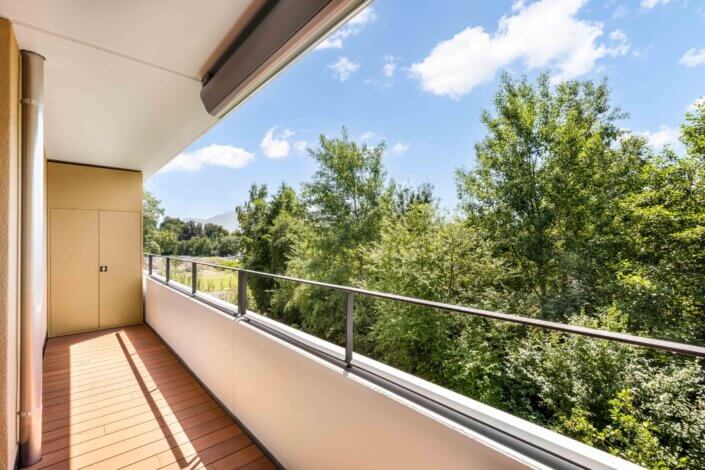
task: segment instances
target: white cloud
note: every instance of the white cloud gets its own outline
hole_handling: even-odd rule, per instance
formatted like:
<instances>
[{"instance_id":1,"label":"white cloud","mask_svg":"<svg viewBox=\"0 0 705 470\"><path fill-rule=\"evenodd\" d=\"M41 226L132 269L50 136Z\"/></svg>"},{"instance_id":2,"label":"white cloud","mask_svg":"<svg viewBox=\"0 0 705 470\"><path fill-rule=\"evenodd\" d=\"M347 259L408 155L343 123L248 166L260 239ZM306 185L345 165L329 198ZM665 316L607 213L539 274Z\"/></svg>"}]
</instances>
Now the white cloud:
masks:
<instances>
[{"instance_id":1,"label":"white cloud","mask_svg":"<svg viewBox=\"0 0 705 470\"><path fill-rule=\"evenodd\" d=\"M409 148L409 145L405 143L401 142L397 142L396 144L392 146L390 150L393 155L401 155L407 152Z\"/></svg>"},{"instance_id":2,"label":"white cloud","mask_svg":"<svg viewBox=\"0 0 705 470\"><path fill-rule=\"evenodd\" d=\"M212 145L190 152L181 153L174 158L159 170L160 172L179 171L189 171L194 172L199 170L205 165L225 167L235 169L242 168L255 159L255 155L241 148L225 145L212 144Z\"/></svg>"},{"instance_id":3,"label":"white cloud","mask_svg":"<svg viewBox=\"0 0 705 470\"><path fill-rule=\"evenodd\" d=\"M616 29L610 33L609 37L614 43L610 49L610 53L615 56L618 55L625 55L629 50L631 46L629 42L626 34L620 29Z\"/></svg>"},{"instance_id":4,"label":"white cloud","mask_svg":"<svg viewBox=\"0 0 705 470\"><path fill-rule=\"evenodd\" d=\"M344 56L340 56L336 62L329 64L329 68L333 70L336 77L342 82L346 81L350 76L353 73L360 67L359 63L354 62Z\"/></svg>"},{"instance_id":5,"label":"white cloud","mask_svg":"<svg viewBox=\"0 0 705 470\"><path fill-rule=\"evenodd\" d=\"M629 45L624 34L620 32L615 44L610 46L596 42L603 34L603 24L579 19L576 15L588 0L540 0L527 5L523 1L515 2L513 7L514 15L501 17L496 33L489 33L479 26L469 27L447 40L438 43L424 60L411 65L410 74L419 80L422 89L438 95L443 95L457 99L468 93L475 87L493 79L497 71L521 60L528 69L551 67L557 68L556 80L573 78L590 72L598 59L626 54Z\"/></svg>"},{"instance_id":6,"label":"white cloud","mask_svg":"<svg viewBox=\"0 0 705 470\"><path fill-rule=\"evenodd\" d=\"M316 50L329 49L342 49L344 40L351 36L357 35L366 25L372 23L376 20L377 16L373 7L367 7L352 18L337 30L316 46Z\"/></svg>"},{"instance_id":7,"label":"white cloud","mask_svg":"<svg viewBox=\"0 0 705 470\"><path fill-rule=\"evenodd\" d=\"M304 140L300 140L295 142L294 141L293 146L294 150L301 154L307 153L306 152L308 143Z\"/></svg>"},{"instance_id":8,"label":"white cloud","mask_svg":"<svg viewBox=\"0 0 705 470\"><path fill-rule=\"evenodd\" d=\"M383 64L380 70L381 77L377 78L365 78L364 83L374 86L380 89L387 89L392 87L394 75L395 75L398 68L398 59L391 55L385 55L383 58Z\"/></svg>"},{"instance_id":9,"label":"white cloud","mask_svg":"<svg viewBox=\"0 0 705 470\"><path fill-rule=\"evenodd\" d=\"M291 145L288 140L295 133L288 129L284 129L280 132L277 132L277 127L271 127L265 134L260 144L260 148L265 155L270 158L277 159L287 157L291 149Z\"/></svg>"},{"instance_id":10,"label":"white cloud","mask_svg":"<svg viewBox=\"0 0 705 470\"><path fill-rule=\"evenodd\" d=\"M686 108L687 113L688 112L693 112L697 110L698 106L700 106L705 105L705 96L702 97L697 99Z\"/></svg>"},{"instance_id":11,"label":"white cloud","mask_svg":"<svg viewBox=\"0 0 705 470\"><path fill-rule=\"evenodd\" d=\"M362 143L363 142L367 141L371 139L376 135L373 132L369 131L362 134L361 135L359 139Z\"/></svg>"},{"instance_id":12,"label":"white cloud","mask_svg":"<svg viewBox=\"0 0 705 470\"><path fill-rule=\"evenodd\" d=\"M524 0L516 0L512 5L512 11L517 12L515 11L519 11L525 8L526 1Z\"/></svg>"},{"instance_id":13,"label":"white cloud","mask_svg":"<svg viewBox=\"0 0 705 470\"><path fill-rule=\"evenodd\" d=\"M676 149L680 148L679 131L666 125L661 125L657 131L644 131L639 134L647 139L649 144L655 149L660 149L666 146Z\"/></svg>"},{"instance_id":14,"label":"white cloud","mask_svg":"<svg viewBox=\"0 0 705 470\"><path fill-rule=\"evenodd\" d=\"M705 48L700 49L690 48L680 59L678 63L687 67L694 67L705 63Z\"/></svg>"},{"instance_id":15,"label":"white cloud","mask_svg":"<svg viewBox=\"0 0 705 470\"><path fill-rule=\"evenodd\" d=\"M384 64L382 68L382 73L385 77L389 78L393 77L397 67L397 60L394 56L388 55L384 57Z\"/></svg>"},{"instance_id":16,"label":"white cloud","mask_svg":"<svg viewBox=\"0 0 705 470\"><path fill-rule=\"evenodd\" d=\"M642 8L651 9L659 5L667 5L672 0L641 0L640 4Z\"/></svg>"}]
</instances>

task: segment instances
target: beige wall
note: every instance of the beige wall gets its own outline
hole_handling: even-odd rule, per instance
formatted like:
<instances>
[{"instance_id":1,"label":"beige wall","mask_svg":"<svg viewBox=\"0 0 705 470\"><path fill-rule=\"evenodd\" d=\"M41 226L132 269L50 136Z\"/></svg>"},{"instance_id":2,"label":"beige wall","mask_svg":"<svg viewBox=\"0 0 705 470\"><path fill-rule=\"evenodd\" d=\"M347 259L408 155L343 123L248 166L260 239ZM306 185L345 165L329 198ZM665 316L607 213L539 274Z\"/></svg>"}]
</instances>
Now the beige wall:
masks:
<instances>
[{"instance_id":1,"label":"beige wall","mask_svg":"<svg viewBox=\"0 0 705 470\"><path fill-rule=\"evenodd\" d=\"M17 381L18 365L17 361L18 295L18 252L19 212L18 208L19 122L19 51L11 24L7 20L0 18L0 401L0 468L11 468L15 461L17 450Z\"/></svg>"},{"instance_id":2,"label":"beige wall","mask_svg":"<svg viewBox=\"0 0 705 470\"><path fill-rule=\"evenodd\" d=\"M146 320L218 397L287 468L385 469L389 468L502 469L525 468L502 448L455 426L429 411L423 410L401 398L274 338L250 326L151 279L146 279Z\"/></svg>"},{"instance_id":3,"label":"beige wall","mask_svg":"<svg viewBox=\"0 0 705 470\"><path fill-rule=\"evenodd\" d=\"M121 170L55 162L49 162L47 166L47 208L115 210L130 211L142 211L142 193L143 181L141 172Z\"/></svg>"}]
</instances>

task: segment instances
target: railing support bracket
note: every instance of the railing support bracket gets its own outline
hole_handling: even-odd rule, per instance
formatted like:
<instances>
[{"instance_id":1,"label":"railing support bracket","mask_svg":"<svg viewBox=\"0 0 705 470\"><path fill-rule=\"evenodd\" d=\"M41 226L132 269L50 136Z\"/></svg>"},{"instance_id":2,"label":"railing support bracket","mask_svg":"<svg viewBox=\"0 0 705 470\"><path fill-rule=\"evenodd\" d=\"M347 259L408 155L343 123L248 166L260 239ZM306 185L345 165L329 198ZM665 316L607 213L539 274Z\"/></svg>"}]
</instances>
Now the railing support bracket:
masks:
<instances>
[{"instance_id":1,"label":"railing support bracket","mask_svg":"<svg viewBox=\"0 0 705 470\"><path fill-rule=\"evenodd\" d=\"M346 336L345 347L345 359L346 367L348 368L352 367L353 346L353 336L354 314L354 293L346 291L345 294L345 316L346 320L345 327Z\"/></svg>"}]
</instances>

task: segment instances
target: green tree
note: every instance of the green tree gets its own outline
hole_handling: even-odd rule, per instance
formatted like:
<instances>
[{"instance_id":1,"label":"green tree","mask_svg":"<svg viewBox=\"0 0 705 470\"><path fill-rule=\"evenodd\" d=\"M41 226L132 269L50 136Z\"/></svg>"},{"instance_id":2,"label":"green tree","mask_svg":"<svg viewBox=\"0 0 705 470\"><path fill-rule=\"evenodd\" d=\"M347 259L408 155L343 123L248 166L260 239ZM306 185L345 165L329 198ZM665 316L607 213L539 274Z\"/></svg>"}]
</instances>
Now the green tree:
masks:
<instances>
[{"instance_id":1,"label":"green tree","mask_svg":"<svg viewBox=\"0 0 705 470\"><path fill-rule=\"evenodd\" d=\"M160 248L160 253L164 255L175 255L177 251L178 240L176 235L172 232L168 230L160 230L155 233L154 239Z\"/></svg>"},{"instance_id":2,"label":"green tree","mask_svg":"<svg viewBox=\"0 0 705 470\"><path fill-rule=\"evenodd\" d=\"M268 263L268 255L267 246L264 240L266 233L266 220L268 191L266 185L259 185L253 184L249 190L249 196L247 201L236 209L236 213L239 227L238 232L241 245L243 266L252 269L263 269Z\"/></svg>"},{"instance_id":3,"label":"green tree","mask_svg":"<svg viewBox=\"0 0 705 470\"><path fill-rule=\"evenodd\" d=\"M229 234L226 229L219 225L210 223L203 224L203 235L211 239L218 239L225 236Z\"/></svg>"},{"instance_id":4,"label":"green tree","mask_svg":"<svg viewBox=\"0 0 705 470\"><path fill-rule=\"evenodd\" d=\"M297 276L347 285L363 284L366 278L365 253L372 243L378 240L385 206L390 205L387 201L386 178L382 162L385 149L384 142L372 148L366 144L360 145L350 140L346 129L342 129L340 138L331 138L321 135L318 149L308 150L318 166L311 179L303 185L302 192L303 199L308 209L306 236L299 245L296 259L289 264L289 272ZM283 308L291 313L293 309L300 312L301 327L321 337L340 343L343 337L343 323L342 294L299 285L290 296L291 301ZM360 323L362 330L372 321L368 319Z\"/></svg>"},{"instance_id":5,"label":"green tree","mask_svg":"<svg viewBox=\"0 0 705 470\"><path fill-rule=\"evenodd\" d=\"M430 204L434 203L433 188L429 183L422 184L417 188L413 188L406 186L400 186L393 182L390 189L392 194L392 201L393 209L399 213L405 213L411 209L416 205L421 204Z\"/></svg>"},{"instance_id":6,"label":"green tree","mask_svg":"<svg viewBox=\"0 0 705 470\"><path fill-rule=\"evenodd\" d=\"M492 255L520 276L504 276L504 283L520 301L507 309L586 326L700 343L704 340L705 252L705 173L703 166L705 111L702 106L687 115L681 130L685 156L668 149L656 153L643 138L620 130L616 122L626 116L611 105L607 85L573 81L552 85L548 75L543 75L534 83L504 75L494 102L494 112L482 112L487 135L476 147L476 168L457 171L458 188L469 225L477 228L490 243ZM655 467L702 467L702 439L690 439L702 430L702 397L693 391L702 380L702 368L690 368L690 375L673 378L674 365L687 363L670 356L643 353L614 343L534 330L518 331L502 341L504 362L508 364L501 386L505 395L499 406L636 462ZM677 382L684 392L674 394ZM668 416L679 416L677 426ZM649 384L656 379L663 387Z\"/></svg>"},{"instance_id":7,"label":"green tree","mask_svg":"<svg viewBox=\"0 0 705 470\"><path fill-rule=\"evenodd\" d=\"M163 218L163 219L158 228L162 231L168 231L174 234L175 237L179 238L184 230L185 222L178 218L167 216Z\"/></svg>"},{"instance_id":8,"label":"green tree","mask_svg":"<svg viewBox=\"0 0 705 470\"><path fill-rule=\"evenodd\" d=\"M253 185L250 189L248 201L236 209L239 226L238 234L243 266L249 269L277 274L285 273L302 225L303 209L294 190L282 183L277 193L269 200L266 185ZM272 279L260 276L250 276L249 285L258 310L262 313L272 313L271 299L273 291L277 285Z\"/></svg>"},{"instance_id":9,"label":"green tree","mask_svg":"<svg viewBox=\"0 0 705 470\"><path fill-rule=\"evenodd\" d=\"M695 109L686 113L686 121L681 127L681 138L687 149L688 155L692 158L701 160L705 160L705 100L701 100L695 105Z\"/></svg>"},{"instance_id":10,"label":"green tree","mask_svg":"<svg viewBox=\"0 0 705 470\"><path fill-rule=\"evenodd\" d=\"M240 240L238 236L234 235L227 235L218 239L218 255L224 257L229 257L238 255L240 252Z\"/></svg>"},{"instance_id":11,"label":"green tree","mask_svg":"<svg viewBox=\"0 0 705 470\"><path fill-rule=\"evenodd\" d=\"M512 380L511 404L514 412L565 432L563 421L576 414L588 416L595 427L603 427L610 422L610 400L621 390L628 387L629 367L635 356L629 347L612 342L595 340L579 335L566 335L532 328L517 349L511 350L509 356L509 374ZM625 315L613 307L601 310L596 317L575 316L570 323L580 326L617 331L625 331L627 322Z\"/></svg>"},{"instance_id":12,"label":"green tree","mask_svg":"<svg viewBox=\"0 0 705 470\"><path fill-rule=\"evenodd\" d=\"M160 206L161 202L150 192L145 190L143 194L143 248L145 253L161 254L161 248L156 238L157 227L160 219L164 214L164 209Z\"/></svg>"},{"instance_id":13,"label":"green tree","mask_svg":"<svg viewBox=\"0 0 705 470\"><path fill-rule=\"evenodd\" d=\"M570 314L591 308L603 292L604 270L610 268L615 243L620 242L610 221L616 212L616 200L639 184L636 177L644 148L624 149L619 145L621 133L615 121L625 116L610 104L607 83L595 85L591 82L566 81L553 87L547 74L542 74L534 85L525 79L516 80L505 73L494 101L495 114L483 110L481 118L489 133L476 147L477 167L457 172L458 190L469 220L481 227L493 241L496 253L518 267L525 276L519 288L535 298L535 314L564 321Z\"/></svg>"},{"instance_id":14,"label":"green tree","mask_svg":"<svg viewBox=\"0 0 705 470\"><path fill-rule=\"evenodd\" d=\"M212 240L204 236L195 236L186 240L181 240L178 242L176 250L178 255L195 256L199 256L204 257L216 255L216 248Z\"/></svg>"},{"instance_id":15,"label":"green tree","mask_svg":"<svg viewBox=\"0 0 705 470\"><path fill-rule=\"evenodd\" d=\"M382 201L385 191L385 173L382 162L385 149L384 142L375 147L370 147L365 144L361 146L349 139L347 130L343 128L340 138L328 138L324 135L320 135L320 148L309 151L318 166L310 182L304 184L302 193L309 210L309 218L316 231L315 245L321 251L327 252L323 256L345 257L344 261L337 265L351 267L355 272L347 270L336 274L337 279L348 283L351 278L361 278L364 274L364 250L366 245L378 239L382 217ZM328 260L322 257L321 261L328 264ZM337 280L330 277L325 278L329 280Z\"/></svg>"},{"instance_id":16,"label":"green tree","mask_svg":"<svg viewBox=\"0 0 705 470\"><path fill-rule=\"evenodd\" d=\"M189 240L195 237L200 237L204 236L203 224L199 222L192 220L187 220L181 228L181 232L178 236L179 240Z\"/></svg>"},{"instance_id":17,"label":"green tree","mask_svg":"<svg viewBox=\"0 0 705 470\"><path fill-rule=\"evenodd\" d=\"M383 223L381 238L369 252L370 279L369 286L373 289L454 304L477 305L495 308L502 304L502 281L506 274L502 261L492 257L490 246L476 229L456 220L444 220L432 204L414 204L399 217L388 217ZM389 364L487 403L496 405L502 402L502 375L501 358L508 329L481 319L396 302L376 301L372 303L378 316L371 329L369 342L374 356Z\"/></svg>"},{"instance_id":18,"label":"green tree","mask_svg":"<svg viewBox=\"0 0 705 470\"><path fill-rule=\"evenodd\" d=\"M629 312L634 331L690 342L702 343L705 339L705 307L702 300L705 296L705 156L702 152L702 144L705 133L705 106L701 105L696 111L687 114L681 129L682 140L685 145L685 155L679 155L668 149L657 155L653 155L642 169L643 190L634 193L622 201L617 219L619 231L628 235L630 241L623 255L617 274L619 300L624 310Z\"/></svg>"}]
</instances>

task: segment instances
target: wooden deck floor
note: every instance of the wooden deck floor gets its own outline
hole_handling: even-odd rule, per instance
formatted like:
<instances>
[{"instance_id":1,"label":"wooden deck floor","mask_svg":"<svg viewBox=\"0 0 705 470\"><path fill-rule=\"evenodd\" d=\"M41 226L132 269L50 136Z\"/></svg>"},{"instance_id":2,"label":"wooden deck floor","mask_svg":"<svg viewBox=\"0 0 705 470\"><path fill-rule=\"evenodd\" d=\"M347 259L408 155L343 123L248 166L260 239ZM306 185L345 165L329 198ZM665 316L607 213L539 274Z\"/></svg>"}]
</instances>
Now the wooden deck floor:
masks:
<instances>
[{"instance_id":1,"label":"wooden deck floor","mask_svg":"<svg viewBox=\"0 0 705 470\"><path fill-rule=\"evenodd\" d=\"M273 468L272 464L171 353L157 336L145 325L53 338L48 341L44 365L43 460L35 468L97 468L102 469L125 468L155 469L160 468L258 469Z\"/></svg>"}]
</instances>

